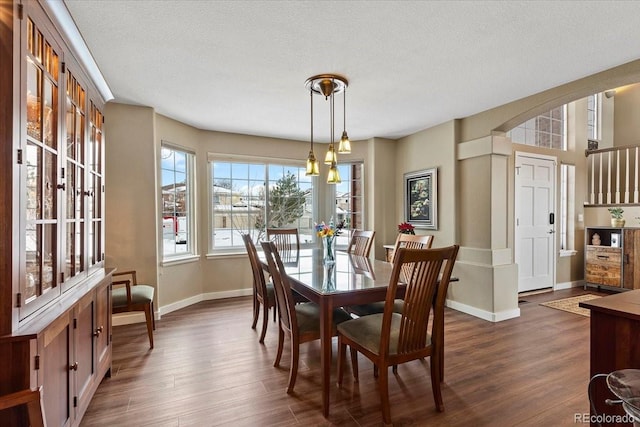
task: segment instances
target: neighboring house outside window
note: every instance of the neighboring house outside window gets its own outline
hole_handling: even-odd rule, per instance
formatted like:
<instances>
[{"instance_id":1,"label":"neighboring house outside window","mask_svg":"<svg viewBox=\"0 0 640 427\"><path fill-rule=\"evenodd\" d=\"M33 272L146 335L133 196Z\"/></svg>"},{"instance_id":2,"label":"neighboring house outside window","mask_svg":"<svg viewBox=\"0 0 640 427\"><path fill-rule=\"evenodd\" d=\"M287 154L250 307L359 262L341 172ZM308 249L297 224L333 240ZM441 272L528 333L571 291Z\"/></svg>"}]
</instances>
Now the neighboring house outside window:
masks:
<instances>
[{"instance_id":1,"label":"neighboring house outside window","mask_svg":"<svg viewBox=\"0 0 640 427\"><path fill-rule=\"evenodd\" d=\"M357 163L343 163L337 165L342 182L336 185L335 194L335 210L334 219L336 223L344 221L344 231L338 238L337 245L348 245L351 231L356 229L363 230L364 224L363 214L364 208L363 167L363 163L359 162Z\"/></svg>"},{"instance_id":2,"label":"neighboring house outside window","mask_svg":"<svg viewBox=\"0 0 640 427\"><path fill-rule=\"evenodd\" d=\"M195 234L194 202L195 198L194 189L195 165L194 154L172 146L163 142L161 153L161 182L162 204L162 236L163 260L196 253Z\"/></svg>"},{"instance_id":3,"label":"neighboring house outside window","mask_svg":"<svg viewBox=\"0 0 640 427\"><path fill-rule=\"evenodd\" d=\"M249 233L256 242L266 237L266 228L298 228L302 244L312 242L314 238L313 225L314 192L312 178L305 175L305 166L280 162L270 162L259 159L247 161L210 159L211 193L211 206L210 251L239 248L244 250L244 244L241 237L241 233Z\"/></svg>"}]
</instances>

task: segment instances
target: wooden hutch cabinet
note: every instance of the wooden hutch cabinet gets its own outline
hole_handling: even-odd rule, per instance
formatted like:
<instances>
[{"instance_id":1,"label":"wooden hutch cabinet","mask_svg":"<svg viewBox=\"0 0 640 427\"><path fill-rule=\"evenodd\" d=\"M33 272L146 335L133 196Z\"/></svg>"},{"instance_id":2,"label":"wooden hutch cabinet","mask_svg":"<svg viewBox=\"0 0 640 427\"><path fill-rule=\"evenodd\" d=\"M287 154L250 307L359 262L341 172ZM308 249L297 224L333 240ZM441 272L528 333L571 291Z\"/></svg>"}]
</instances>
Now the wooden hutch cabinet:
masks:
<instances>
[{"instance_id":1,"label":"wooden hutch cabinet","mask_svg":"<svg viewBox=\"0 0 640 427\"><path fill-rule=\"evenodd\" d=\"M111 370L111 271L104 269L104 157L103 112L105 100L80 60L76 49L64 37L62 28L52 12L51 6L39 1L0 0L0 110L0 287L0 395L42 386L44 414L48 426L77 426L100 382ZM0 411L3 426L26 426L26 411L19 409Z\"/></svg>"},{"instance_id":2,"label":"wooden hutch cabinet","mask_svg":"<svg viewBox=\"0 0 640 427\"><path fill-rule=\"evenodd\" d=\"M637 264L640 257L640 228L587 227L585 231L585 285L602 286L612 289L625 290L640 289L640 264Z\"/></svg>"}]
</instances>

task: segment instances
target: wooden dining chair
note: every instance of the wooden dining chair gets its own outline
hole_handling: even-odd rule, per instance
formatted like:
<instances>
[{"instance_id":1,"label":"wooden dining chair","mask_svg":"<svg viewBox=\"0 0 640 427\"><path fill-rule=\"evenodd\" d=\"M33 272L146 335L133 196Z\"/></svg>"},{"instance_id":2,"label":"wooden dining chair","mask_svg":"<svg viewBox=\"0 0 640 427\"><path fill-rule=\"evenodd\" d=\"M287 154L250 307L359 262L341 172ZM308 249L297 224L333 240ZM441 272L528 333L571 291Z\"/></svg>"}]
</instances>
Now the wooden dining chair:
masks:
<instances>
[{"instance_id":1,"label":"wooden dining chair","mask_svg":"<svg viewBox=\"0 0 640 427\"><path fill-rule=\"evenodd\" d=\"M429 249L410 249L400 248L396 254L391 278L388 286L383 313L366 316L338 324L338 386L342 385L346 348L350 347L354 380L358 383L358 372L357 351L372 361L379 371L378 381L384 423L391 423L390 406L388 391L388 367L418 359L430 357L431 382L436 406L439 412L444 411L441 389L441 364L443 355L444 335L444 308L449 282L459 247L456 245L445 248ZM394 310L395 298L403 267L411 265L411 276L407 277L404 304L400 314ZM433 318L429 332L429 323L431 309L433 309Z\"/></svg>"},{"instance_id":2,"label":"wooden dining chair","mask_svg":"<svg viewBox=\"0 0 640 427\"><path fill-rule=\"evenodd\" d=\"M264 339L267 331L268 315L269 309L273 308L274 322L276 319L276 300L273 285L265 280L264 272L261 267L256 248L249 234L241 234L246 247L253 275L253 320L252 329L256 328L260 312L260 306L263 305L263 322L259 342L264 344Z\"/></svg>"},{"instance_id":3,"label":"wooden dining chair","mask_svg":"<svg viewBox=\"0 0 640 427\"><path fill-rule=\"evenodd\" d=\"M154 348L153 333L155 329L154 308L154 292L155 288L153 286L137 283L137 274L135 270L119 272L112 273L114 277L122 277L121 279L112 281L112 313L119 313L139 311L144 312L145 316L148 336L151 350Z\"/></svg>"},{"instance_id":4,"label":"wooden dining chair","mask_svg":"<svg viewBox=\"0 0 640 427\"><path fill-rule=\"evenodd\" d=\"M267 228L266 233L267 235L267 239L274 242L284 263L298 262L300 247L299 232L297 228Z\"/></svg>"},{"instance_id":5,"label":"wooden dining chair","mask_svg":"<svg viewBox=\"0 0 640 427\"><path fill-rule=\"evenodd\" d=\"M46 427L47 425L44 413L44 407L42 397L42 386L34 390L27 389L0 396L0 411L23 406L26 407L26 420L22 420L21 424L33 427ZM4 422L12 422L6 419L5 419Z\"/></svg>"},{"instance_id":6,"label":"wooden dining chair","mask_svg":"<svg viewBox=\"0 0 640 427\"><path fill-rule=\"evenodd\" d=\"M368 257L374 240L375 235L375 231L354 230L348 247L346 252L356 255Z\"/></svg>"},{"instance_id":7,"label":"wooden dining chair","mask_svg":"<svg viewBox=\"0 0 640 427\"><path fill-rule=\"evenodd\" d=\"M415 249L427 249L432 247L433 237L432 235L412 235L399 233L394 246L393 259L400 248ZM355 305L344 307L347 311L358 316L364 316L372 314L380 313L384 312L385 302L374 302L374 303ZM405 265L401 273L401 279L407 275L410 276L412 265ZM401 299L397 299L395 303L396 310L401 310L403 306L403 302Z\"/></svg>"},{"instance_id":8,"label":"wooden dining chair","mask_svg":"<svg viewBox=\"0 0 640 427\"><path fill-rule=\"evenodd\" d=\"M299 361L299 346L303 343L320 339L320 307L316 304L311 302L296 304L285 269L274 241L261 242L273 282L279 315L279 337L277 354L274 366L279 367L284 345L285 334L289 339L291 356L287 394L292 392L296 381ZM336 324L352 319L350 315L342 309L338 308L333 311L333 322L334 336L336 332Z\"/></svg>"}]
</instances>

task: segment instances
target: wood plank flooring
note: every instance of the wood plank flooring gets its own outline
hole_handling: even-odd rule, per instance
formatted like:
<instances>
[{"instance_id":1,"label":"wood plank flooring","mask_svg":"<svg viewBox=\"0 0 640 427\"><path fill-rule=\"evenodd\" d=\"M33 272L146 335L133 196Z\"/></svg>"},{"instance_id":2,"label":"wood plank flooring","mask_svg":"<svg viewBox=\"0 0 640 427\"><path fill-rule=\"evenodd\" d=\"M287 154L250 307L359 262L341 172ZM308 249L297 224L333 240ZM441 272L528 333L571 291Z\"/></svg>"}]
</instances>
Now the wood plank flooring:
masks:
<instances>
[{"instance_id":1,"label":"wood plank flooring","mask_svg":"<svg viewBox=\"0 0 640 427\"><path fill-rule=\"evenodd\" d=\"M82 421L82 426L255 426L322 425L373 426L382 424L378 391L370 361L360 357L360 384L353 384L349 362L342 389L332 388L330 417L326 420L321 413L319 341L301 345L300 368L294 394L288 396L285 391L288 378L289 352L286 346L280 368L273 367L277 344L277 327L271 317L264 346L258 343L259 332L251 329L251 298L241 298L202 302L164 316L157 324L154 350L149 350L144 324L114 327L112 377L103 380ZM389 384L393 424L409 426L575 426L574 414L588 412L587 384L589 377L589 318L541 306L540 302L586 293L580 288L522 297L521 317L497 323L490 323L450 309L445 313L445 380L443 385L444 413L436 412L431 391L428 362L415 361L400 366L397 377L391 374ZM333 375L335 383L335 341Z\"/></svg>"}]
</instances>

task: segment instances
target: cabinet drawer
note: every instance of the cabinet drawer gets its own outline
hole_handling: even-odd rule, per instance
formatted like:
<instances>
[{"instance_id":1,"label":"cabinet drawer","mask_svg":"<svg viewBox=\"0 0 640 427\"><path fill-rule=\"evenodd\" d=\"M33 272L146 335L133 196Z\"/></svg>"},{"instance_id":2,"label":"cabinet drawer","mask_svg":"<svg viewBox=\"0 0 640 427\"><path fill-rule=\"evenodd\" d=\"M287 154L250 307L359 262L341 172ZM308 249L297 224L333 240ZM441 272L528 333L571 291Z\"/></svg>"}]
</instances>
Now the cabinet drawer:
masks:
<instances>
[{"instance_id":1,"label":"cabinet drawer","mask_svg":"<svg viewBox=\"0 0 640 427\"><path fill-rule=\"evenodd\" d=\"M586 257L587 264L597 264L603 266L607 266L616 267L620 268L622 259L622 252L620 248L612 248L604 247L598 248L588 247Z\"/></svg>"},{"instance_id":2,"label":"cabinet drawer","mask_svg":"<svg viewBox=\"0 0 640 427\"><path fill-rule=\"evenodd\" d=\"M585 270L585 280L589 283L594 283L603 285L620 287L622 274L622 254L620 248L598 247L588 247L587 252Z\"/></svg>"}]
</instances>

